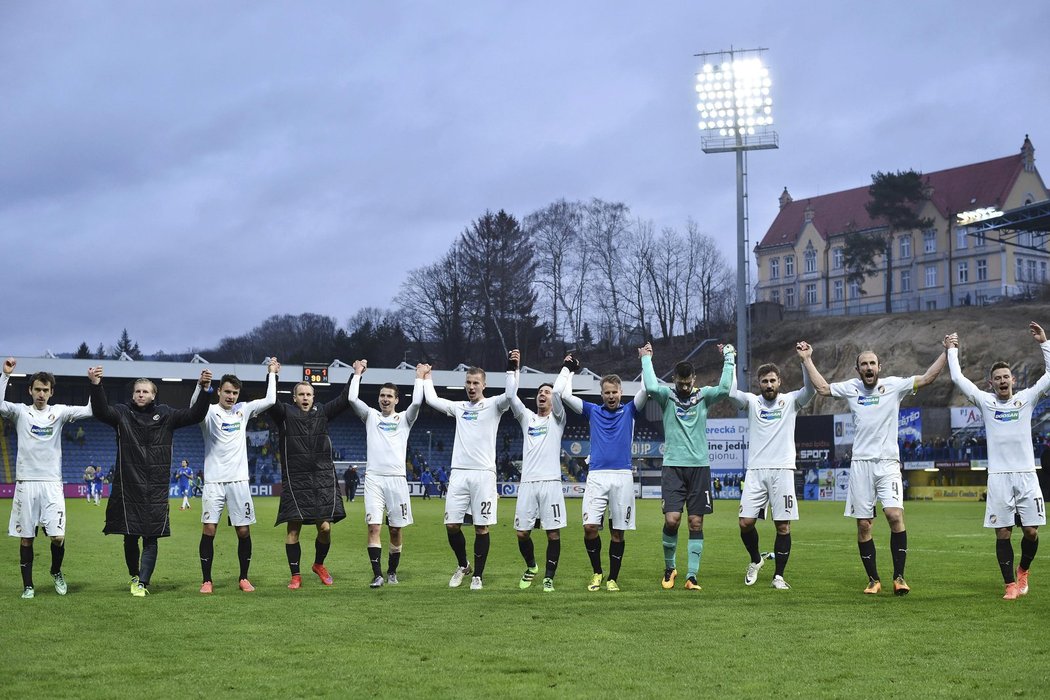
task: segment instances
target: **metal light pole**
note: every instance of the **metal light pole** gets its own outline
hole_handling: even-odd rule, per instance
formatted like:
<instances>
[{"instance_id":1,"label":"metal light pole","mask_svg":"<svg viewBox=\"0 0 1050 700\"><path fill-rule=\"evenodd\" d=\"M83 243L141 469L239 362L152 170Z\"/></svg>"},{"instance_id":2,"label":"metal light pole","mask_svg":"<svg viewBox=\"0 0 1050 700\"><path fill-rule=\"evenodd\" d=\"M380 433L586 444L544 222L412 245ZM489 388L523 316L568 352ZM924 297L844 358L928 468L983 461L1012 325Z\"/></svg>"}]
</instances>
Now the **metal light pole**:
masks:
<instances>
[{"instance_id":1,"label":"metal light pole","mask_svg":"<svg viewBox=\"0 0 1050 700\"><path fill-rule=\"evenodd\" d=\"M427 430L426 433L428 437L428 450L427 465L428 469L432 467L432 434L430 430Z\"/></svg>"},{"instance_id":2,"label":"metal light pole","mask_svg":"<svg viewBox=\"0 0 1050 700\"><path fill-rule=\"evenodd\" d=\"M778 136L773 129L771 83L768 70L762 63L761 54L766 48L740 50L736 49L698 54L704 63L697 77L699 127L702 133L702 150L706 153L734 152L736 156L737 229L737 317L738 385L749 388L750 355L749 252L747 190L746 151L778 148Z\"/></svg>"}]
</instances>

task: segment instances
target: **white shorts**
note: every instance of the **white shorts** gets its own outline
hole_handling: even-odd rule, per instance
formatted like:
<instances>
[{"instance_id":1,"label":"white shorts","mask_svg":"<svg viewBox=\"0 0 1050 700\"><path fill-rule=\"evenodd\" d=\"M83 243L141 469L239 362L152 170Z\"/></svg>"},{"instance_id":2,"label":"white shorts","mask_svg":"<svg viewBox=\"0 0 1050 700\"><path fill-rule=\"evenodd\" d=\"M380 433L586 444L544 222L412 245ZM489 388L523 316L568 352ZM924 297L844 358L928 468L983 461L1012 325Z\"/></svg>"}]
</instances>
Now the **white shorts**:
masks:
<instances>
[{"instance_id":1,"label":"white shorts","mask_svg":"<svg viewBox=\"0 0 1050 700\"><path fill-rule=\"evenodd\" d=\"M617 530L635 530L635 492L632 473L625 471L603 470L593 470L588 473L582 504L583 525L603 525L606 510L608 507L610 528Z\"/></svg>"},{"instance_id":2,"label":"white shorts","mask_svg":"<svg viewBox=\"0 0 1050 700\"><path fill-rule=\"evenodd\" d=\"M387 515L388 526L398 528L413 524L409 491L406 476L374 476L366 472L364 487L365 518L368 525L381 525L384 521L384 511Z\"/></svg>"},{"instance_id":3,"label":"white shorts","mask_svg":"<svg viewBox=\"0 0 1050 700\"><path fill-rule=\"evenodd\" d=\"M1045 502L1038 481L1037 472L988 473L987 496L984 527L989 528L1013 527L1018 517L1022 526L1041 526L1046 524Z\"/></svg>"},{"instance_id":4,"label":"white shorts","mask_svg":"<svg viewBox=\"0 0 1050 700\"><path fill-rule=\"evenodd\" d=\"M497 524L497 506L498 502L495 471L481 470L453 469L449 478L445 504L444 524L462 524L466 513L471 513L474 526L485 526Z\"/></svg>"},{"instance_id":5,"label":"white shorts","mask_svg":"<svg viewBox=\"0 0 1050 700\"><path fill-rule=\"evenodd\" d=\"M564 496L560 480L541 481L523 482L519 486L515 511L514 528L519 531L527 531L533 529L537 519L540 521L540 527L545 530L563 529L567 523Z\"/></svg>"},{"instance_id":6,"label":"white shorts","mask_svg":"<svg viewBox=\"0 0 1050 700\"><path fill-rule=\"evenodd\" d=\"M875 505L877 500L881 503L883 508L903 508L903 488L900 464L897 460L856 460L851 461L846 503L844 515L858 519L870 519L876 516Z\"/></svg>"},{"instance_id":7,"label":"white shorts","mask_svg":"<svg viewBox=\"0 0 1050 700\"><path fill-rule=\"evenodd\" d=\"M63 484L59 481L18 481L15 488L9 525L9 535L13 537L26 538L35 538L37 525L43 527L45 535L53 537L64 537L66 513Z\"/></svg>"},{"instance_id":8,"label":"white shorts","mask_svg":"<svg viewBox=\"0 0 1050 700\"><path fill-rule=\"evenodd\" d=\"M765 517L767 508L772 520L777 521L799 520L798 509L793 469L758 468L747 470L742 491L739 510L739 517L752 519Z\"/></svg>"},{"instance_id":9,"label":"white shorts","mask_svg":"<svg viewBox=\"0 0 1050 700\"><path fill-rule=\"evenodd\" d=\"M236 481L234 482L205 483L203 487L201 507L202 511L201 522L207 524L215 524L219 523L224 507L228 508L230 523L236 527L252 525L256 522L254 505L248 481Z\"/></svg>"}]
</instances>

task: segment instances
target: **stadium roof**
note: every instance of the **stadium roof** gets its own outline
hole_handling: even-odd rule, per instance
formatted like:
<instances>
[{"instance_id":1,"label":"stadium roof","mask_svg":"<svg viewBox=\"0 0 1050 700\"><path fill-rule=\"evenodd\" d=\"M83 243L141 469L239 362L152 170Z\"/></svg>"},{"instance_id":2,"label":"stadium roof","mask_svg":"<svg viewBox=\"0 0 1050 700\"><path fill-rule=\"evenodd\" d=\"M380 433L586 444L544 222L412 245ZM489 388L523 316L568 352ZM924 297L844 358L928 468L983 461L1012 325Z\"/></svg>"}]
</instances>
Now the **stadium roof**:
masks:
<instances>
[{"instance_id":1,"label":"stadium roof","mask_svg":"<svg viewBox=\"0 0 1050 700\"><path fill-rule=\"evenodd\" d=\"M970 236L982 234L986 236L993 232L999 232L996 240L1020 247L1044 250L1045 245L1023 245L1016 240L1022 232L1050 234L1050 200L1044 200L1000 213L996 216L969 225Z\"/></svg>"}]
</instances>

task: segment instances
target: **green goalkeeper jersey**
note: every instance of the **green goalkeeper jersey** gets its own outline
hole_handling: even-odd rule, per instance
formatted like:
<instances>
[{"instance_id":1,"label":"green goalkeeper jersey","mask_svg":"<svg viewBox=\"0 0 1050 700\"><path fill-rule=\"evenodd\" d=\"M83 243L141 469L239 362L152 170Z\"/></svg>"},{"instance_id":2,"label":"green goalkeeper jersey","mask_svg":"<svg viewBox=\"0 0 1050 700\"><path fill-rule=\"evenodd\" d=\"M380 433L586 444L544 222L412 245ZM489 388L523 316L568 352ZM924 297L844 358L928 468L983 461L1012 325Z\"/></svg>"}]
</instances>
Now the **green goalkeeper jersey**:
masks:
<instances>
[{"instance_id":1,"label":"green goalkeeper jersey","mask_svg":"<svg viewBox=\"0 0 1050 700\"><path fill-rule=\"evenodd\" d=\"M708 408L728 396L735 368L734 356L730 355L725 358L722 374L718 386L694 388L687 400L680 400L673 388L660 384L653 368L651 355L642 357L642 377L647 394L662 407L665 442L663 466L704 467L710 466L706 428Z\"/></svg>"}]
</instances>

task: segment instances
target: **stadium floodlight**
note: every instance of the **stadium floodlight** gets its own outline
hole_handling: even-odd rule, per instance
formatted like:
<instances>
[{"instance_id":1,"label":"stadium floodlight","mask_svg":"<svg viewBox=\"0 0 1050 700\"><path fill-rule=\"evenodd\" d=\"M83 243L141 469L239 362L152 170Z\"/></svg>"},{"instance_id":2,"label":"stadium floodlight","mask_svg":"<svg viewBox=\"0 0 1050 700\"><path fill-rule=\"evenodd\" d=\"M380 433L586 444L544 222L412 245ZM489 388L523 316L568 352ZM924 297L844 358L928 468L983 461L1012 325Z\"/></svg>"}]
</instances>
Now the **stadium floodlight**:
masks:
<instances>
[{"instance_id":1,"label":"stadium floodlight","mask_svg":"<svg viewBox=\"0 0 1050 700\"><path fill-rule=\"evenodd\" d=\"M697 108L702 139L702 150L706 153L734 152L736 157L737 211L737 317L738 385L749 388L750 346L750 306L748 299L750 292L749 236L747 226L746 164L745 151L775 149L779 146L777 133L773 129L772 78L762 59L763 48L742 50L736 49L698 54L704 63L696 77Z\"/></svg>"}]
</instances>

